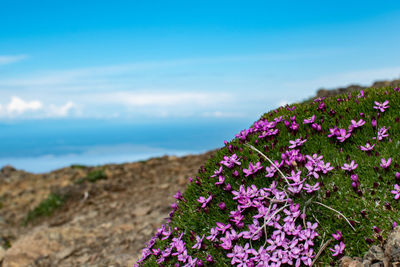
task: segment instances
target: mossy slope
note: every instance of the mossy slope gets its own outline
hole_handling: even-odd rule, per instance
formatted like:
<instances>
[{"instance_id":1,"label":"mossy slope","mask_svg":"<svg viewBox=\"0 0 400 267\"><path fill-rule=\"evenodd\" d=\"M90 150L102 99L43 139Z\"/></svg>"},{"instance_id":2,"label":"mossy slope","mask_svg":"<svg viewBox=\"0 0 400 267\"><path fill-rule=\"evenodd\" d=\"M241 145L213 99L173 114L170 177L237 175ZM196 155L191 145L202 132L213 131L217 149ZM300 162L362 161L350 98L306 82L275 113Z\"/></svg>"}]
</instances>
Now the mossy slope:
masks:
<instances>
[{"instance_id":1,"label":"mossy slope","mask_svg":"<svg viewBox=\"0 0 400 267\"><path fill-rule=\"evenodd\" d=\"M341 255L359 256L366 252L371 243L378 243L385 239L395 221L399 221L399 203L391 192L399 179L400 145L400 93L398 88L367 89L364 94L356 93L318 100L310 103L283 107L265 114L247 130L240 133L230 142L225 142L225 146L199 170L182 197L176 194L177 202L174 206L170 221L159 230L144 250L139 264L145 266L175 266L218 265L265 266L269 264L296 265L310 265L312 260L321 265L334 264ZM316 235L308 240L299 238L292 232L287 232L283 242L274 249L269 242L277 229L285 224L284 203L278 203L274 210L281 217L275 220L278 225L262 227L267 215L258 219L262 235L252 241L243 234L238 238L232 238L232 248L220 247L227 233L220 229L216 239L209 238L212 228L217 229L217 223L230 224L229 231L235 230L238 234L251 231L248 226L254 222L252 216L258 215L260 204L269 209L276 196L262 198L258 190L256 198L250 197L250 207L238 209L238 199L233 199L242 186L270 189L273 181L289 200L286 210L298 203L300 208L292 222L303 231L317 224ZM284 173L287 179L292 179L300 170L304 186L298 194L290 192L287 182L276 171L273 177L267 177L267 168L273 168L265 157L282 165L279 169ZM323 156L322 163L326 171L319 170L317 178L312 174L311 159L314 154ZM296 246L302 251L283 256L273 256L277 250L287 251ZM233 153L238 156L240 164L224 165L224 157L232 157ZM243 216L242 223L235 223L230 213L239 210ZM351 171L342 170L343 165L354 161L359 166ZM332 252L342 241L345 246L344 251L335 257ZM315 185L319 182L319 189L307 194L305 184ZM384 126L387 130L388 136L378 141L378 132ZM341 139L339 134L328 137L335 127L345 130ZM376 144L371 151L363 151L359 148L367 143ZM361 127L349 127L353 120L366 122ZM308 140L303 144L291 149L291 141ZM388 108L376 109L377 103L389 101ZM388 168L381 167L381 158L392 162ZM341 230L343 238L337 241L331 235ZM331 243L316 258L316 254L327 241ZM263 168L250 170L250 164L260 163ZM269 256L262 264L260 258L263 253ZM305 124L313 115L315 119L314 123ZM250 145L261 151L263 155L255 151ZM301 218L304 210L306 218ZM328 162L334 167L331 171ZM264 251L259 247L270 248ZM221 166L223 171L218 175Z\"/></svg>"}]
</instances>

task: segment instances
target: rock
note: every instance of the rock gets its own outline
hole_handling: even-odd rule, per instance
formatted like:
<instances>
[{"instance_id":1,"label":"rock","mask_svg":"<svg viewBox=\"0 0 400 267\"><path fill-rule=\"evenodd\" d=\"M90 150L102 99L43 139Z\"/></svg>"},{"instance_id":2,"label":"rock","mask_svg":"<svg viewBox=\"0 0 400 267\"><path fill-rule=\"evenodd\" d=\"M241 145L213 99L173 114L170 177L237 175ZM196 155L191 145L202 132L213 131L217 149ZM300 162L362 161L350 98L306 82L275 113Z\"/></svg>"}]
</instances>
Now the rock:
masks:
<instances>
[{"instance_id":1,"label":"rock","mask_svg":"<svg viewBox=\"0 0 400 267\"><path fill-rule=\"evenodd\" d=\"M144 206L138 206L140 207L136 207L133 211L132 214L135 216L140 217L145 215L149 213L150 213L150 207L146 206L142 207Z\"/></svg>"},{"instance_id":2,"label":"rock","mask_svg":"<svg viewBox=\"0 0 400 267\"><path fill-rule=\"evenodd\" d=\"M400 262L400 226L397 226L390 234L388 237L385 247L385 256L387 257L390 262Z\"/></svg>"},{"instance_id":3,"label":"rock","mask_svg":"<svg viewBox=\"0 0 400 267\"><path fill-rule=\"evenodd\" d=\"M352 257L345 256L340 260L339 267L364 267L364 266L360 261L350 258Z\"/></svg>"},{"instance_id":4,"label":"rock","mask_svg":"<svg viewBox=\"0 0 400 267\"><path fill-rule=\"evenodd\" d=\"M1 267L1 263L3 260L5 255L5 251L0 245L0 265Z\"/></svg>"},{"instance_id":5,"label":"rock","mask_svg":"<svg viewBox=\"0 0 400 267\"><path fill-rule=\"evenodd\" d=\"M363 267L371 267L371 261L368 260L365 260L361 263L365 266Z\"/></svg>"},{"instance_id":6,"label":"rock","mask_svg":"<svg viewBox=\"0 0 400 267\"><path fill-rule=\"evenodd\" d=\"M370 263L374 263L377 261L381 261L383 262L385 257L383 249L380 246L374 245L372 246L371 246L368 252L364 255L363 260L368 260L372 262Z\"/></svg>"},{"instance_id":7,"label":"rock","mask_svg":"<svg viewBox=\"0 0 400 267\"><path fill-rule=\"evenodd\" d=\"M3 267L8 267L27 266L36 262L34 261L40 261L60 249L60 244L56 241L49 238L44 235L45 227L38 227L34 232L27 235L23 236L13 243L12 247L7 250L4 256Z\"/></svg>"},{"instance_id":8,"label":"rock","mask_svg":"<svg viewBox=\"0 0 400 267\"><path fill-rule=\"evenodd\" d=\"M383 262L379 262L372 264L371 267L384 267L385 266Z\"/></svg>"},{"instance_id":9,"label":"rock","mask_svg":"<svg viewBox=\"0 0 400 267\"><path fill-rule=\"evenodd\" d=\"M0 172L5 176L9 176L11 173L16 171L16 170L13 166L9 165L5 165L5 166L1 168Z\"/></svg>"}]
</instances>

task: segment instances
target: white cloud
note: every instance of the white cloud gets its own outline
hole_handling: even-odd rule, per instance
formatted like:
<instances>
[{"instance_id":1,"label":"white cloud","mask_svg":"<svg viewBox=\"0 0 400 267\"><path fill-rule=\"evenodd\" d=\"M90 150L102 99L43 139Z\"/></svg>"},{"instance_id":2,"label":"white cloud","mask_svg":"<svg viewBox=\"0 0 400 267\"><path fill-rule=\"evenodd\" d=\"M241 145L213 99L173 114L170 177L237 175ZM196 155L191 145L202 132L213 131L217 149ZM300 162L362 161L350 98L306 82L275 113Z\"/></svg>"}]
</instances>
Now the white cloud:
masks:
<instances>
[{"instance_id":1,"label":"white cloud","mask_svg":"<svg viewBox=\"0 0 400 267\"><path fill-rule=\"evenodd\" d=\"M19 97L13 96L10 102L7 106L7 112L10 114L21 114L27 111L35 111L41 109L43 106L41 102L36 100L30 101L25 101Z\"/></svg>"},{"instance_id":2,"label":"white cloud","mask_svg":"<svg viewBox=\"0 0 400 267\"><path fill-rule=\"evenodd\" d=\"M237 118L244 117L244 115L239 113L233 112L224 112L220 111L216 110L218 111L209 112L205 112L203 113L203 117L207 117L222 118Z\"/></svg>"},{"instance_id":3,"label":"white cloud","mask_svg":"<svg viewBox=\"0 0 400 267\"><path fill-rule=\"evenodd\" d=\"M25 55L16 55L10 56L0 55L0 65L4 65L14 63L22 60L27 58L27 56Z\"/></svg>"},{"instance_id":4,"label":"white cloud","mask_svg":"<svg viewBox=\"0 0 400 267\"><path fill-rule=\"evenodd\" d=\"M12 96L9 102L4 104L5 105L0 104L0 118L18 119L21 118L54 118L65 117L70 115L72 110L75 110L77 115L79 111L78 106L71 101L66 102L66 103L61 105L49 104L44 103L38 100L28 100L21 98L17 96Z\"/></svg>"},{"instance_id":5,"label":"white cloud","mask_svg":"<svg viewBox=\"0 0 400 267\"><path fill-rule=\"evenodd\" d=\"M73 108L77 106L72 102L70 101L65 104L60 106L55 106L57 105L52 104L49 106L48 115L50 117L66 117Z\"/></svg>"},{"instance_id":6,"label":"white cloud","mask_svg":"<svg viewBox=\"0 0 400 267\"><path fill-rule=\"evenodd\" d=\"M102 98L108 102L113 102L122 103L130 106L143 107L166 107L177 106L181 105L186 106L198 105L205 106L212 105L216 103L222 103L232 98L231 94L223 93L197 92L140 92L136 93L124 92L118 92L120 93L106 94Z\"/></svg>"},{"instance_id":7,"label":"white cloud","mask_svg":"<svg viewBox=\"0 0 400 267\"><path fill-rule=\"evenodd\" d=\"M286 82L283 87L292 88L297 88L298 90L305 89L311 90L313 92L317 89L322 87L325 88L330 88L343 87L352 84L359 84L367 86L371 85L374 81L379 80L385 80L400 79L400 66L398 67L394 67L375 69L368 69L338 73L334 73L328 76L327 75L321 76L315 79L311 79L303 81L296 81Z\"/></svg>"}]
</instances>

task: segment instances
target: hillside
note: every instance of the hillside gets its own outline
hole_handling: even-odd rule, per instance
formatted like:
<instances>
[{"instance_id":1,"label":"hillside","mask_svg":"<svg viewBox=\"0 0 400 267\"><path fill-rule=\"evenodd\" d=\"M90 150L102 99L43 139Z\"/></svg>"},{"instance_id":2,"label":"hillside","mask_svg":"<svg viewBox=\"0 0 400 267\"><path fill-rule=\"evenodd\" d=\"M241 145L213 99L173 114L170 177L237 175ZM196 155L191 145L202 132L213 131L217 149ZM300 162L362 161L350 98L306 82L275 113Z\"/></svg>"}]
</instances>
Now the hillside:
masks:
<instances>
[{"instance_id":1,"label":"hillside","mask_svg":"<svg viewBox=\"0 0 400 267\"><path fill-rule=\"evenodd\" d=\"M344 256L360 256L366 253L372 244L383 246L383 242L397 224L399 209L400 186L399 162L400 129L399 124L400 91L397 86L378 89L369 89L328 98L318 98L311 102L282 107L265 114L249 128L240 132L208 161L188 186L184 194L175 194L176 201L170 214L170 219L159 228L143 250L140 265L146 266L169 265L200 266L214 262L221 266L236 266L325 265L337 263ZM384 259L372 258L380 263L397 262L397 247L389 246ZM368 259L364 259L369 264L373 263Z\"/></svg>"},{"instance_id":2,"label":"hillside","mask_svg":"<svg viewBox=\"0 0 400 267\"><path fill-rule=\"evenodd\" d=\"M33 174L16 170L11 167L4 167L0 173L0 266L132 266L137 259L144 243L167 216L173 199L172 195L178 190L183 190L188 180L188 176L193 176L213 152L204 153L206 154L181 157L167 156L134 163L116 164L94 167L74 166L43 174Z\"/></svg>"}]
</instances>

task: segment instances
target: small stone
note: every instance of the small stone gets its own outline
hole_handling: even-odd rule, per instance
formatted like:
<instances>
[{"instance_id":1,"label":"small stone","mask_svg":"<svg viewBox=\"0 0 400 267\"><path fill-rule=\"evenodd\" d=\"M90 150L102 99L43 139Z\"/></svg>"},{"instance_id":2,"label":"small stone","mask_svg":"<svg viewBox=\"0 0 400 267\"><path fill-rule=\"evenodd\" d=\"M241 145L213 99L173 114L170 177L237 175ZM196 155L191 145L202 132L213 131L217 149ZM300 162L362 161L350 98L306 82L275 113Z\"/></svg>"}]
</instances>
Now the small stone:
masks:
<instances>
[{"instance_id":1,"label":"small stone","mask_svg":"<svg viewBox=\"0 0 400 267\"><path fill-rule=\"evenodd\" d=\"M0 265L3 260L5 255L5 251L0 245Z\"/></svg>"},{"instance_id":2,"label":"small stone","mask_svg":"<svg viewBox=\"0 0 400 267\"><path fill-rule=\"evenodd\" d=\"M349 267L350 263L354 260L351 257L345 256L340 259L339 267Z\"/></svg>"},{"instance_id":3,"label":"small stone","mask_svg":"<svg viewBox=\"0 0 400 267\"><path fill-rule=\"evenodd\" d=\"M363 267L371 267L371 263L372 265L371 261L367 260L365 260L361 263L365 266Z\"/></svg>"},{"instance_id":4,"label":"small stone","mask_svg":"<svg viewBox=\"0 0 400 267\"><path fill-rule=\"evenodd\" d=\"M347 266L350 267L364 267L364 266L361 262L354 260Z\"/></svg>"},{"instance_id":5,"label":"small stone","mask_svg":"<svg viewBox=\"0 0 400 267\"><path fill-rule=\"evenodd\" d=\"M381 261L383 261L385 257L383 249L380 246L374 245L372 246L371 246L367 253L364 255L363 260L368 260L372 262Z\"/></svg>"},{"instance_id":6,"label":"small stone","mask_svg":"<svg viewBox=\"0 0 400 267\"><path fill-rule=\"evenodd\" d=\"M384 263L382 262L379 262L372 264L371 267L384 267Z\"/></svg>"},{"instance_id":7,"label":"small stone","mask_svg":"<svg viewBox=\"0 0 400 267\"><path fill-rule=\"evenodd\" d=\"M169 186L169 184L165 183L164 184L160 184L159 187L159 189L164 190L168 188Z\"/></svg>"},{"instance_id":8,"label":"small stone","mask_svg":"<svg viewBox=\"0 0 400 267\"><path fill-rule=\"evenodd\" d=\"M400 262L400 226L397 226L390 234L388 237L387 242L385 246L385 255L388 259L389 261L394 262Z\"/></svg>"},{"instance_id":9,"label":"small stone","mask_svg":"<svg viewBox=\"0 0 400 267\"><path fill-rule=\"evenodd\" d=\"M352 258L347 256L343 256L345 257L341 258L339 265L339 267L364 267L363 263L361 263L361 259L357 258Z\"/></svg>"},{"instance_id":10,"label":"small stone","mask_svg":"<svg viewBox=\"0 0 400 267\"><path fill-rule=\"evenodd\" d=\"M134 209L133 214L134 215L138 217L140 217L146 215L150 213L150 207L146 207L140 206Z\"/></svg>"}]
</instances>

